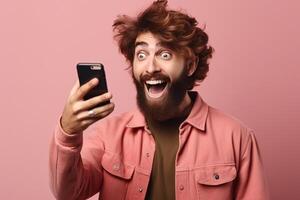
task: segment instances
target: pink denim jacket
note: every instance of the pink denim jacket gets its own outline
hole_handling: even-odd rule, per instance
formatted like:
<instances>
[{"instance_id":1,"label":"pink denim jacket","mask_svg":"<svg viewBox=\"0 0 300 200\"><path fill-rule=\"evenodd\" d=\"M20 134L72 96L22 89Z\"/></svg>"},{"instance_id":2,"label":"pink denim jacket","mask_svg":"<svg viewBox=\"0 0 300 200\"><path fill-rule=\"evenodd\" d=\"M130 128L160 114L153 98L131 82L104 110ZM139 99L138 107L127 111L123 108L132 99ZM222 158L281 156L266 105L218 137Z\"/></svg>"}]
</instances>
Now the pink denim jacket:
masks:
<instances>
[{"instance_id":1,"label":"pink denim jacket","mask_svg":"<svg viewBox=\"0 0 300 200\"><path fill-rule=\"evenodd\" d=\"M59 124L56 129L50 147L50 186L55 197L62 200L85 199L99 192L99 199L110 200L144 200L149 181L155 148L155 141L145 122L143 115L137 110L114 117L109 117L96 123L83 134L71 137L64 132ZM179 134L179 147L176 158L175 186L176 200L269 200L261 158L253 130L248 128L239 121L206 104L198 94L192 110L186 120L180 125Z\"/></svg>"}]
</instances>

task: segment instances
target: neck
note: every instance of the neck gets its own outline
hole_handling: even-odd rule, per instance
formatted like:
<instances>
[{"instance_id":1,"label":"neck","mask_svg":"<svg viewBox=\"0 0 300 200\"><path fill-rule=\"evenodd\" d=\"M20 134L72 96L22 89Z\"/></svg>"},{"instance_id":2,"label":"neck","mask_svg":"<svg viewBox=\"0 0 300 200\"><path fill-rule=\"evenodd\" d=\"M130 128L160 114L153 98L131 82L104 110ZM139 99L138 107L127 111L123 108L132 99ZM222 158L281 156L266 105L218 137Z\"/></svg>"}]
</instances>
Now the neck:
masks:
<instances>
[{"instance_id":1,"label":"neck","mask_svg":"<svg viewBox=\"0 0 300 200\"><path fill-rule=\"evenodd\" d=\"M175 113L175 116L176 118L187 117L187 116L190 112L192 107L192 100L187 91L186 94L183 100L179 106L178 107L177 113Z\"/></svg>"}]
</instances>

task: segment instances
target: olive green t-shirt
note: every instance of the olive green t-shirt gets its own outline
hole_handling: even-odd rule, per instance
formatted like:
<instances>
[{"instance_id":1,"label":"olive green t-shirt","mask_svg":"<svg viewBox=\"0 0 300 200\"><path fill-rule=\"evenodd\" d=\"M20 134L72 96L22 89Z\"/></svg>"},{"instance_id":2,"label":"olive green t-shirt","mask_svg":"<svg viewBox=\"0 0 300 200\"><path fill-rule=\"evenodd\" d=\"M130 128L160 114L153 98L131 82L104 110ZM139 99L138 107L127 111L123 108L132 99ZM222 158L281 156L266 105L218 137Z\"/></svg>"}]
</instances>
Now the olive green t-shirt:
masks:
<instances>
[{"instance_id":1,"label":"olive green t-shirt","mask_svg":"<svg viewBox=\"0 0 300 200\"><path fill-rule=\"evenodd\" d=\"M182 119L173 119L169 121L160 123L148 121L149 128L155 140L155 152L152 169L149 185L147 190L146 199L149 200L175 200L175 164L176 156L179 144L179 124L185 119L181 118Z\"/></svg>"}]
</instances>

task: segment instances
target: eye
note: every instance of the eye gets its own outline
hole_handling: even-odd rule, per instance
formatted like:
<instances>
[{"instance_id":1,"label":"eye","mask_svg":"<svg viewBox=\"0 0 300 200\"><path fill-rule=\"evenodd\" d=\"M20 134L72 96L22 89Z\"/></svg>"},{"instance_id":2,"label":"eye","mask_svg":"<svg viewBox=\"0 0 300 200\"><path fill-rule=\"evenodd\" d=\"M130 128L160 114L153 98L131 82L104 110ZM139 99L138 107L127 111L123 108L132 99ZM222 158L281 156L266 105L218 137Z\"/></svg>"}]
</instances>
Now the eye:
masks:
<instances>
[{"instance_id":1,"label":"eye","mask_svg":"<svg viewBox=\"0 0 300 200\"><path fill-rule=\"evenodd\" d=\"M162 51L160 55L162 59L166 60L170 60L172 58L172 54L171 53L167 51L163 51L163 53Z\"/></svg>"},{"instance_id":2,"label":"eye","mask_svg":"<svg viewBox=\"0 0 300 200\"><path fill-rule=\"evenodd\" d=\"M140 61L145 59L146 58L146 54L143 52L138 52L137 55L138 60L140 60Z\"/></svg>"}]
</instances>

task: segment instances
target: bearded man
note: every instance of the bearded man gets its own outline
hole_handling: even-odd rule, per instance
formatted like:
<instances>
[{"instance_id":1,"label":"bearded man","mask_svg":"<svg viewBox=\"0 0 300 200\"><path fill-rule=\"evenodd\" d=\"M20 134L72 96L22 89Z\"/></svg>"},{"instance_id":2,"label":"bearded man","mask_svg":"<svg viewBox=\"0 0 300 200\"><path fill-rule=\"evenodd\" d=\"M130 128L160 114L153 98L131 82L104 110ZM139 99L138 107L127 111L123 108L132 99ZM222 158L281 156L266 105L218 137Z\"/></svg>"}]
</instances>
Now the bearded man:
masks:
<instances>
[{"instance_id":1,"label":"bearded man","mask_svg":"<svg viewBox=\"0 0 300 200\"><path fill-rule=\"evenodd\" d=\"M71 91L60 120L54 134L50 149L50 183L52 191L57 199L86 199L99 192L99 199L109 200L128 199L175 200L173 199L228 200L234 199L243 200L265 200L269 198L264 177L260 154L253 131L238 120L208 105L197 92L191 91L195 85L204 80L209 68L208 59L212 56L213 48L208 45L208 36L201 28L197 27L196 19L181 12L167 9L167 0L157 0L135 18L120 15L113 24L116 39L120 50L130 65L130 69L137 92L137 99L138 109L110 118L106 118L114 109L113 103L102 106L94 107L111 99L111 92L86 100L82 99L100 80L94 79L80 87L78 81L74 86ZM92 124L95 124L83 137L83 131Z\"/></svg>"}]
</instances>

